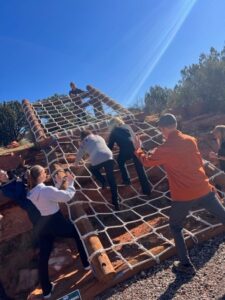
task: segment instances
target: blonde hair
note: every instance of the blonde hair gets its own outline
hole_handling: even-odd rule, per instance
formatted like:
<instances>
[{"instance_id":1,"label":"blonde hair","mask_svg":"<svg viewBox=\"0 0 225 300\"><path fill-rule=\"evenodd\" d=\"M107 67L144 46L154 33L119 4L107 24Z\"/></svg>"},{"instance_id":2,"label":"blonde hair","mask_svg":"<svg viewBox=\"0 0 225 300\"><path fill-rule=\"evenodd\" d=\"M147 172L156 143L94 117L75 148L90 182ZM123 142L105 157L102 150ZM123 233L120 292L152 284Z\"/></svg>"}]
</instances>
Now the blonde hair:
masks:
<instances>
[{"instance_id":1,"label":"blonde hair","mask_svg":"<svg viewBox=\"0 0 225 300\"><path fill-rule=\"evenodd\" d=\"M109 128L111 131L116 127L118 127L125 124L123 120L119 117L113 117L109 122Z\"/></svg>"},{"instance_id":2,"label":"blonde hair","mask_svg":"<svg viewBox=\"0 0 225 300\"><path fill-rule=\"evenodd\" d=\"M225 125L217 125L212 131L213 134L218 133L220 133L221 137L220 139L220 143L225 142Z\"/></svg>"}]
</instances>

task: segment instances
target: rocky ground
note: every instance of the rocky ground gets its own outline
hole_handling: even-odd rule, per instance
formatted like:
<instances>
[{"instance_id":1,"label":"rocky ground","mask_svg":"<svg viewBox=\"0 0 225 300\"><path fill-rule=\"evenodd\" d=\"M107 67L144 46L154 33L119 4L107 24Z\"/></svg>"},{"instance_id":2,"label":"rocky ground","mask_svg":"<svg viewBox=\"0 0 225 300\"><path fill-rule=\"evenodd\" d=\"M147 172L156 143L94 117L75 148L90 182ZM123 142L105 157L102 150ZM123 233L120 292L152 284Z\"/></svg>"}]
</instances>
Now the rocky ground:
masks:
<instances>
[{"instance_id":1,"label":"rocky ground","mask_svg":"<svg viewBox=\"0 0 225 300\"><path fill-rule=\"evenodd\" d=\"M220 300L225 299L225 235L223 234L202 244L196 246L190 250L190 256L197 269L197 273L194 277L175 274L172 271L172 264L175 258L174 257L146 271L143 271L132 279L122 283L98 296L95 300L152 300L156 299L161 300L168 300L172 299L177 300L208 300L215 299Z\"/></svg>"}]
</instances>

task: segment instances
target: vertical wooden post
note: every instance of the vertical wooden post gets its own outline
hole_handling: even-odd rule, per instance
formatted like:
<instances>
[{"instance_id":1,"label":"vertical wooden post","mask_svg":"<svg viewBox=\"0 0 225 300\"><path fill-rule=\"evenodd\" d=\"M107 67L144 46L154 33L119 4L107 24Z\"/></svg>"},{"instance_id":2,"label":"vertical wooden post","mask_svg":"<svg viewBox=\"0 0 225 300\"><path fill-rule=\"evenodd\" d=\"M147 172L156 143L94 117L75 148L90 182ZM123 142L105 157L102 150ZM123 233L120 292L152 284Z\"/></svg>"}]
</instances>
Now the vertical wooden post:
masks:
<instances>
[{"instance_id":1,"label":"vertical wooden post","mask_svg":"<svg viewBox=\"0 0 225 300\"><path fill-rule=\"evenodd\" d=\"M96 278L100 281L104 282L108 282L113 279L116 273L107 255L99 238L89 220L82 206L82 204L78 203L74 199L75 205L74 203L74 208L72 212L73 219L78 219L82 217L79 221L76 222L76 226L81 233L85 233L86 237L84 239L84 243L86 247L89 257L94 253L95 253L93 257L90 262ZM54 164L55 171L58 170L64 171L58 164ZM66 174L62 172L59 176L65 176ZM66 184L60 188L66 189ZM68 209L69 211L69 206Z\"/></svg>"},{"instance_id":2,"label":"vertical wooden post","mask_svg":"<svg viewBox=\"0 0 225 300\"><path fill-rule=\"evenodd\" d=\"M88 84L87 89L92 96L98 98L99 100L115 110L116 110L125 114L131 114L131 112L126 109L118 103L113 100L107 96L100 92L100 91L89 85Z\"/></svg>"},{"instance_id":3,"label":"vertical wooden post","mask_svg":"<svg viewBox=\"0 0 225 300\"><path fill-rule=\"evenodd\" d=\"M108 257L98 236L95 232L91 224L88 219L88 217L84 218L81 218L76 224L80 231L81 232L85 232L85 234L88 234L86 238L84 240L89 256L91 256L94 252L95 254L91 261L91 265L93 269L95 277L100 281L104 282L108 282L113 279L116 273L112 264ZM75 214L75 218L77 219L81 217L86 215L85 211L83 209L82 205L77 203L78 204L74 204L75 208L73 212Z\"/></svg>"}]
</instances>

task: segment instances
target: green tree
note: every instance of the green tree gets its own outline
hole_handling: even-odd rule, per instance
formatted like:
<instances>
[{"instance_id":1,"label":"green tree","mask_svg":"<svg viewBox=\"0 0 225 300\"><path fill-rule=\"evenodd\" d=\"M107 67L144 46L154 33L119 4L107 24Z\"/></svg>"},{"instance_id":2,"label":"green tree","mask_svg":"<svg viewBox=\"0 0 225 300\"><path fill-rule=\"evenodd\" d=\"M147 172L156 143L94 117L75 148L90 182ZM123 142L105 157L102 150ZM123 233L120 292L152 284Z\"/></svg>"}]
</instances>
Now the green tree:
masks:
<instances>
[{"instance_id":1,"label":"green tree","mask_svg":"<svg viewBox=\"0 0 225 300\"><path fill-rule=\"evenodd\" d=\"M128 110L132 112L133 114L137 114L143 112L144 107L144 103L143 98L138 98L132 105L128 107Z\"/></svg>"},{"instance_id":2,"label":"green tree","mask_svg":"<svg viewBox=\"0 0 225 300\"><path fill-rule=\"evenodd\" d=\"M172 90L167 88L163 88L157 85L155 86L150 88L149 93L148 91L145 95L144 101L145 103L145 107L144 109L146 113L159 113L166 109L171 96Z\"/></svg>"},{"instance_id":3,"label":"green tree","mask_svg":"<svg viewBox=\"0 0 225 300\"><path fill-rule=\"evenodd\" d=\"M200 55L198 64L193 64L188 67L186 66L181 72L181 79L175 87L171 99L170 106L177 108L181 108L181 107L190 111L193 110L193 105L196 105L196 103L201 104L202 113L221 111L225 111L225 46L221 52L219 52L213 48L210 49L210 53L208 55L204 54Z\"/></svg>"},{"instance_id":4,"label":"green tree","mask_svg":"<svg viewBox=\"0 0 225 300\"><path fill-rule=\"evenodd\" d=\"M207 55L204 53L199 56L199 61L189 66L185 66L181 71L181 78L175 86L174 89L168 89L157 85L153 87L146 93L144 101L145 101L145 106L144 108L147 113L160 113L168 109L172 110L175 114L180 114L184 117L189 117L203 113L214 112L225 112L225 46L221 52L212 47Z\"/></svg>"},{"instance_id":5,"label":"green tree","mask_svg":"<svg viewBox=\"0 0 225 300\"><path fill-rule=\"evenodd\" d=\"M22 109L22 105L17 101L11 101L7 102L4 102L0 104L0 144L5 146L14 140L16 140L19 134L24 130L27 125L26 119Z\"/></svg>"}]
</instances>

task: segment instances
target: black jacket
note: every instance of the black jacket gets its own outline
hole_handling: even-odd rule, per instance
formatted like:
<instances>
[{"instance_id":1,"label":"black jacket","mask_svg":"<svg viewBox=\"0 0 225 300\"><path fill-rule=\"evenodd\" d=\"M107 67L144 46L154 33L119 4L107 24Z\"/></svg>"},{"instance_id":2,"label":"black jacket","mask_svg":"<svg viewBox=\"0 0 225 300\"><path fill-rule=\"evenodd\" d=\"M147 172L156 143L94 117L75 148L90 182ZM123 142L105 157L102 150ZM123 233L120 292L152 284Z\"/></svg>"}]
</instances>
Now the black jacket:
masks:
<instances>
[{"instance_id":1,"label":"black jacket","mask_svg":"<svg viewBox=\"0 0 225 300\"><path fill-rule=\"evenodd\" d=\"M33 225L35 225L41 216L39 211L29 199L27 199L26 194L27 196L26 186L24 182L16 180L15 180L10 181L10 182L0 186L0 189L4 195L5 196L11 199L16 203L23 209L26 211Z\"/></svg>"},{"instance_id":2,"label":"black jacket","mask_svg":"<svg viewBox=\"0 0 225 300\"><path fill-rule=\"evenodd\" d=\"M112 150L115 142L119 147L120 151L120 155L127 154L133 154L135 150L132 134L132 130L130 126L126 125L121 125L123 126L116 127L113 129L109 137L108 147Z\"/></svg>"}]
</instances>

